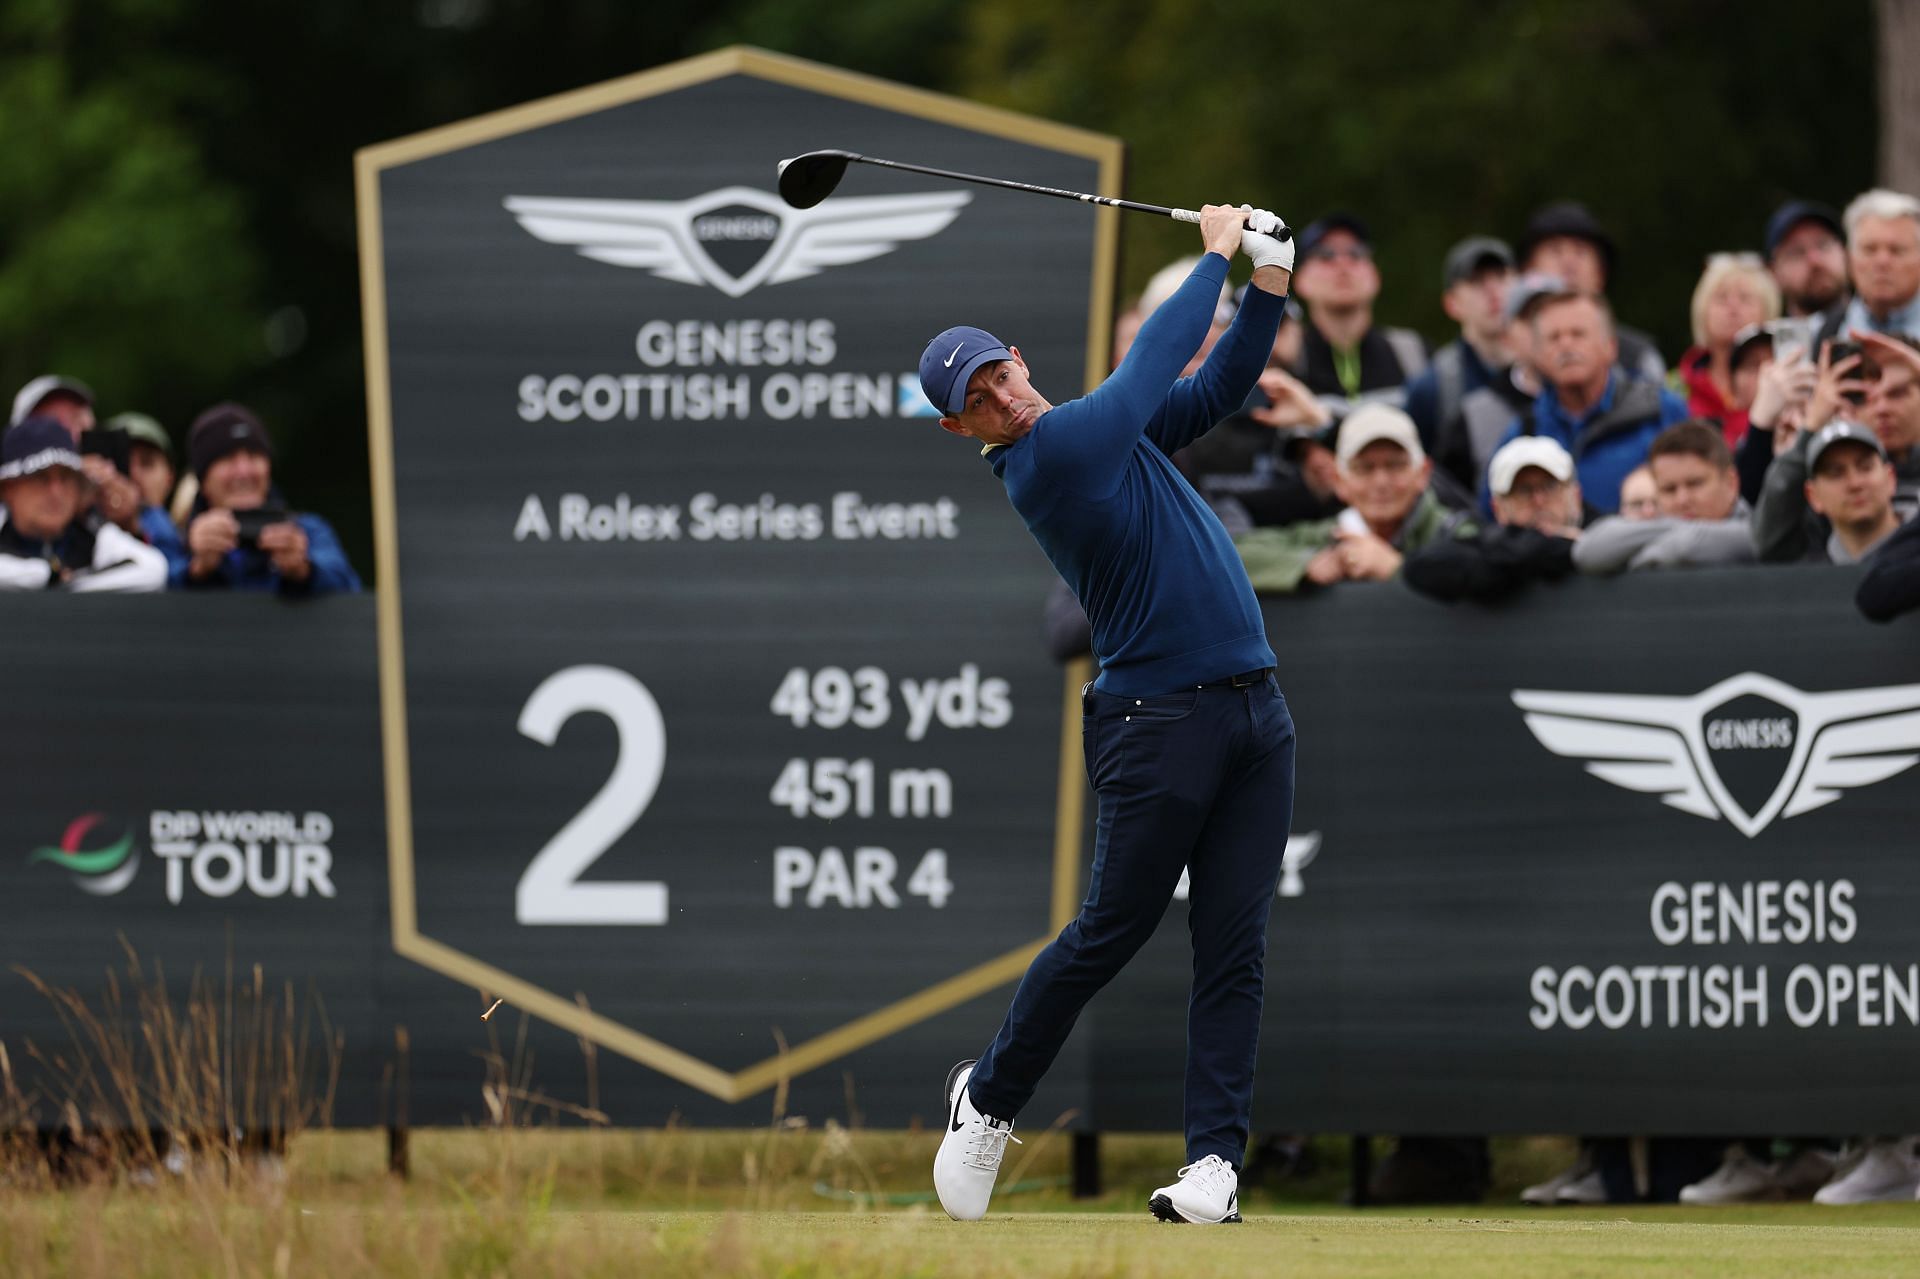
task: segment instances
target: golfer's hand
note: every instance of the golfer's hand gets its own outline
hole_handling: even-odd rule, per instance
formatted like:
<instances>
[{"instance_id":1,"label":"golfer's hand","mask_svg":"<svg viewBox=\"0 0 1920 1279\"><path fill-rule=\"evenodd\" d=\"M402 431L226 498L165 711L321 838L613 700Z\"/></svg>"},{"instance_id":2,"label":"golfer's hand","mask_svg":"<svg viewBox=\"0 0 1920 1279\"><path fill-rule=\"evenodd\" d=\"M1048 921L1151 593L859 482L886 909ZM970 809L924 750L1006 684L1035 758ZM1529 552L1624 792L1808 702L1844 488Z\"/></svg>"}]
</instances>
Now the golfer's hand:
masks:
<instances>
[{"instance_id":1,"label":"golfer's hand","mask_svg":"<svg viewBox=\"0 0 1920 1279\"><path fill-rule=\"evenodd\" d=\"M1205 251L1219 254L1230 261L1240 248L1247 215L1240 207L1208 204L1201 208L1200 228Z\"/></svg>"},{"instance_id":2,"label":"golfer's hand","mask_svg":"<svg viewBox=\"0 0 1920 1279\"><path fill-rule=\"evenodd\" d=\"M1295 260L1294 244L1283 221L1271 212L1242 205L1242 210L1246 215L1246 229L1242 231L1241 248L1253 264L1257 273L1263 268L1276 268L1287 275L1278 281L1279 287L1267 291L1284 292ZM1284 243L1278 236L1288 234Z\"/></svg>"}]
</instances>

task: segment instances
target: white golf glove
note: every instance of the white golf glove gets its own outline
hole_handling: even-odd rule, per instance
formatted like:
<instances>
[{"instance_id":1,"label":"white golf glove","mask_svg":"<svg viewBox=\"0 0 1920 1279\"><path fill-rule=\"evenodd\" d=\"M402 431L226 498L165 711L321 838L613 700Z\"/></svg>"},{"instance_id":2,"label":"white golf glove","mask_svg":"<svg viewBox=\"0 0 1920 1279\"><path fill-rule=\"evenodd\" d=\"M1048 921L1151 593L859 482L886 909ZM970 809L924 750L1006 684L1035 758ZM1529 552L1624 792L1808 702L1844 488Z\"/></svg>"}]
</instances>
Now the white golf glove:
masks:
<instances>
[{"instance_id":1,"label":"white golf glove","mask_svg":"<svg viewBox=\"0 0 1920 1279\"><path fill-rule=\"evenodd\" d=\"M1291 272L1295 259L1295 250L1291 235L1285 242L1277 238L1278 234L1287 229L1283 220L1271 212L1242 205L1241 209L1247 213L1247 222L1242 234L1242 250L1256 267L1276 266Z\"/></svg>"}]
</instances>

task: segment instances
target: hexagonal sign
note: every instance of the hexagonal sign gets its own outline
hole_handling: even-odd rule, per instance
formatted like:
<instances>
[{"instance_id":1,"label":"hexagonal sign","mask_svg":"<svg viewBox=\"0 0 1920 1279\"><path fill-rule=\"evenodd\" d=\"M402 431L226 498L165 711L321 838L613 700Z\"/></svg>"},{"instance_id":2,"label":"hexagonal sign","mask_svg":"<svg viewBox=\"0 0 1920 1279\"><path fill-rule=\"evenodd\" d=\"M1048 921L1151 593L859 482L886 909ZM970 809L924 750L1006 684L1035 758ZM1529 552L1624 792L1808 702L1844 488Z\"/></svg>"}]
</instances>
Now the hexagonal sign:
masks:
<instances>
[{"instance_id":1,"label":"hexagonal sign","mask_svg":"<svg viewBox=\"0 0 1920 1279\"><path fill-rule=\"evenodd\" d=\"M775 194L777 160L827 147L1050 186L1114 194L1121 152L1113 140L756 51L737 48L368 149L357 158L375 500L394 944L398 951L726 1101L745 1098L1011 980L1073 909L1081 785L1071 696L1038 640L1048 569L976 449L938 429L914 373L923 343L951 323L979 323L1020 346L1041 384L1066 399L1104 372L1115 215L1088 206L858 165L823 204L795 211Z\"/></svg>"}]
</instances>

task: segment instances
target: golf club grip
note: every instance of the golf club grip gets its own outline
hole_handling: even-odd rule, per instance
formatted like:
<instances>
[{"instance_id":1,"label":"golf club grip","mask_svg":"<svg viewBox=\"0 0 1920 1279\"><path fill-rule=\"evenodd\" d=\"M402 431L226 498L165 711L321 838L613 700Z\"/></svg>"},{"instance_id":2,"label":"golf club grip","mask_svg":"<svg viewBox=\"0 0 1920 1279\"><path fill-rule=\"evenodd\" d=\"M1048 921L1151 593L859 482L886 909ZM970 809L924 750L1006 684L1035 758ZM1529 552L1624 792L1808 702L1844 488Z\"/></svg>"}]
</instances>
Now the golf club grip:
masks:
<instances>
[{"instance_id":1,"label":"golf club grip","mask_svg":"<svg viewBox=\"0 0 1920 1279\"><path fill-rule=\"evenodd\" d=\"M1175 220L1198 224L1202 217L1197 211L1176 208L1167 210L1167 214ZM1283 224L1281 229L1272 237L1284 243L1290 241L1294 234L1291 228Z\"/></svg>"}]
</instances>

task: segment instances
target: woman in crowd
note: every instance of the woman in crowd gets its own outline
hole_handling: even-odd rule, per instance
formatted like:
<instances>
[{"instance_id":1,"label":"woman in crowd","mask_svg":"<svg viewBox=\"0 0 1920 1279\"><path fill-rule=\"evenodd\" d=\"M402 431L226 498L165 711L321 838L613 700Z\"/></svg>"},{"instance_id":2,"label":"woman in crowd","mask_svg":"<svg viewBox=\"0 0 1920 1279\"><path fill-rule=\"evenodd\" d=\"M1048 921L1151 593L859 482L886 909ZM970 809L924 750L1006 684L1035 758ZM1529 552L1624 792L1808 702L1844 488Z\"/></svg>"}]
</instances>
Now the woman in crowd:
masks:
<instances>
[{"instance_id":1,"label":"woman in crowd","mask_svg":"<svg viewBox=\"0 0 1920 1279\"><path fill-rule=\"evenodd\" d=\"M1690 414L1720 422L1728 445L1736 446L1748 429L1747 411L1737 408L1733 384L1733 354L1737 335L1744 329L1776 318L1782 313L1779 288L1757 254L1718 253L1710 255L1692 296L1691 317L1694 345L1681 356L1675 371L1679 389L1687 395Z\"/></svg>"}]
</instances>

